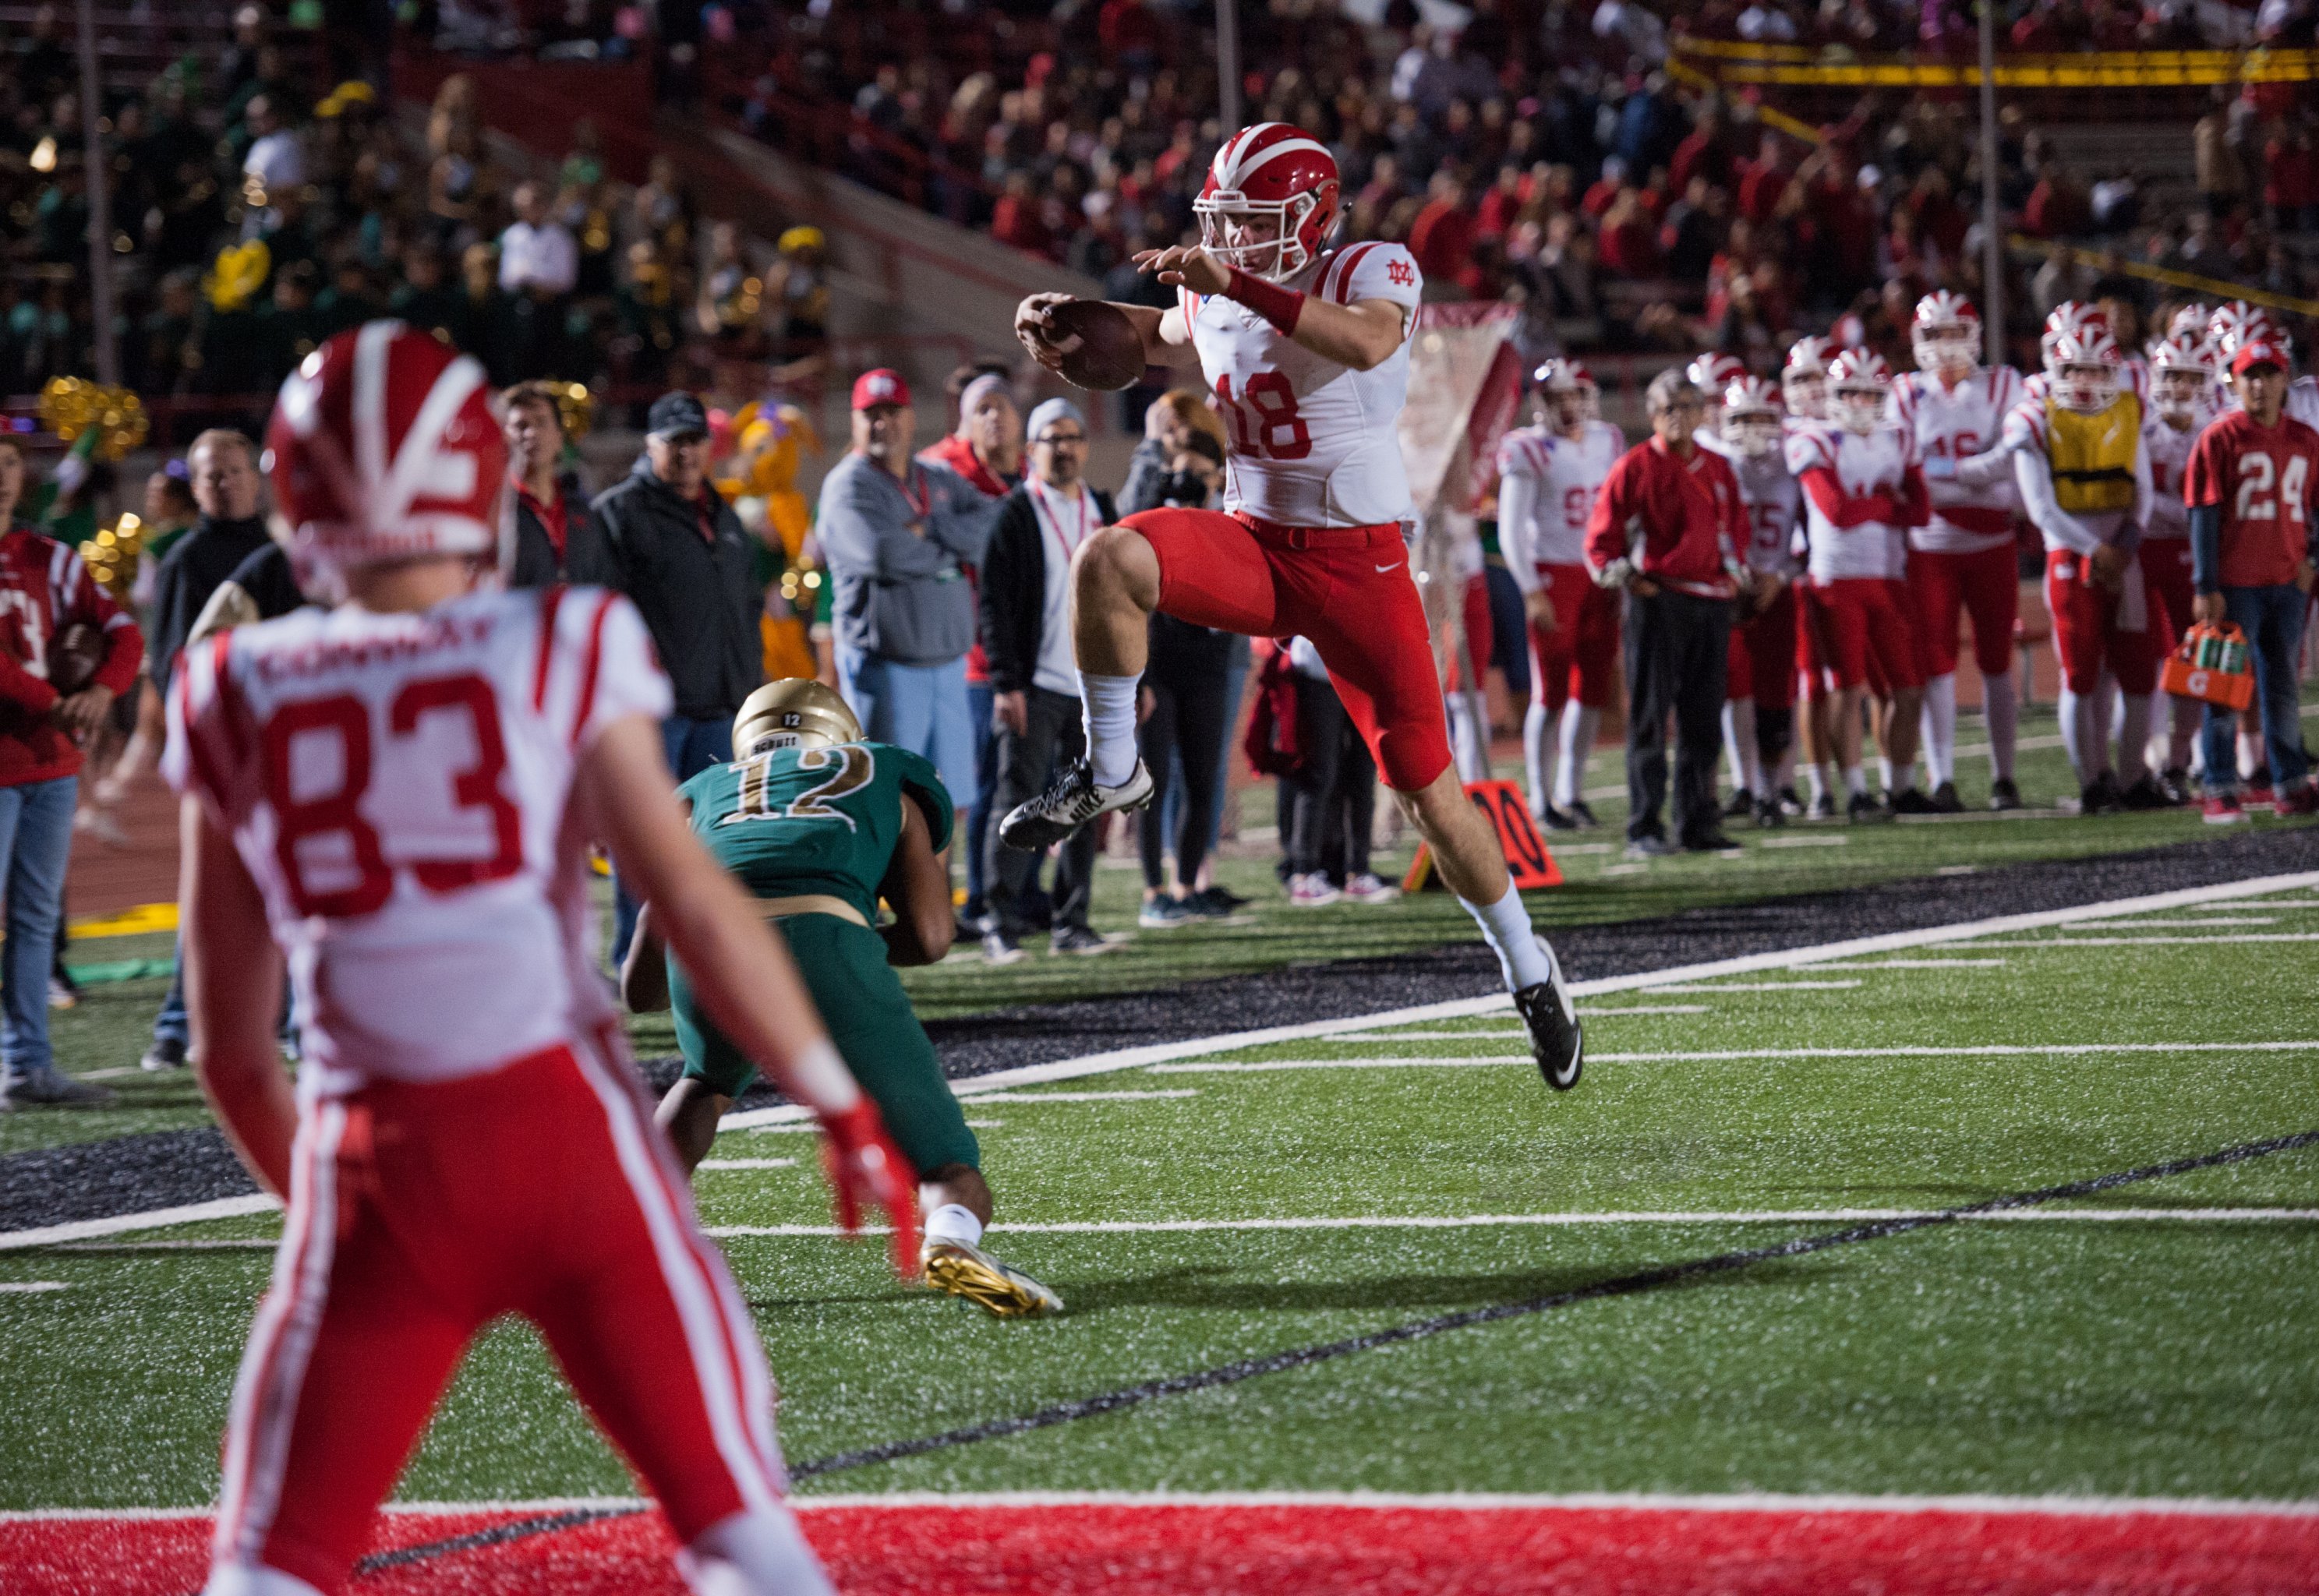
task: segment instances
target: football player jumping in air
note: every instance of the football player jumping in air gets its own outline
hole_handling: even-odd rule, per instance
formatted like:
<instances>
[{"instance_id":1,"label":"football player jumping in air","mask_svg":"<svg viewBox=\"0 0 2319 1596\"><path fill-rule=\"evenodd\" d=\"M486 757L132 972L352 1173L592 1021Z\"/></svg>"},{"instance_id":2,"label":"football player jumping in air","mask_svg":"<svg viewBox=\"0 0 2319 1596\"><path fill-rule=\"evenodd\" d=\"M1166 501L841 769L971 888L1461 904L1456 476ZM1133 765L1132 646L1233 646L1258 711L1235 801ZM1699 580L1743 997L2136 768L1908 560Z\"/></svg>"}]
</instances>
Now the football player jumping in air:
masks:
<instances>
[{"instance_id":1,"label":"football player jumping in air","mask_svg":"<svg viewBox=\"0 0 2319 1596\"><path fill-rule=\"evenodd\" d=\"M2152 499L2149 454L2143 445L2143 406L2137 394L2122 387L2117 347L2104 323L2093 320L2047 336L2045 392L2017 406L2005 425L2024 505L2047 546L2046 595L2062 678L2058 711L2062 735L2080 784L2084 815L2166 807L2170 801L2145 765L2152 694L2169 640L2164 610L2152 604L2136 554ZM2111 757L2101 681L2107 672L2125 697L2116 760Z\"/></svg>"},{"instance_id":2,"label":"football player jumping in air","mask_svg":"<svg viewBox=\"0 0 2319 1596\"><path fill-rule=\"evenodd\" d=\"M1599 824L1583 798L1585 765L1616 679L1620 620L1618 594L1592 582L1584 562L1584 531L1602 481L1626 447L1619 428L1587 415L1588 374L1574 361L1548 360L1535 372L1542 414L1535 425L1510 432L1500 445L1498 511L1501 543L1509 570L1524 596L1532 669L1531 699L1523 726L1530 810L1544 825L1554 830L1588 829Z\"/></svg>"},{"instance_id":3,"label":"football player jumping in air","mask_svg":"<svg viewBox=\"0 0 2319 1596\"><path fill-rule=\"evenodd\" d=\"M471 1339L503 1313L530 1319L585 1404L661 1501L695 1590L766 1595L832 1591L787 1506L767 1369L749 1312L695 1214L627 1057L618 1015L594 964L587 845L607 843L626 879L644 883L719 1026L821 1120L843 1220L866 1200L891 1211L900 1265L915 1267L913 1195L898 1153L826 1034L791 962L748 899L692 839L672 797L658 731L672 699L640 617L624 597L594 589L474 590L498 547L507 463L480 365L400 322L373 322L325 342L284 385L267 435L274 492L302 573L345 601L223 632L187 653L173 683L165 771L182 799L185 985L201 1084L246 1166L287 1204L282 1238L230 1407L209 1596L310 1596L343 1588L374 1519ZM294 1099L275 1044L286 962L305 1023Z\"/></svg>"},{"instance_id":4,"label":"football player jumping in air","mask_svg":"<svg viewBox=\"0 0 2319 1596\"><path fill-rule=\"evenodd\" d=\"M943 856L956 816L934 765L915 753L865 739L854 714L836 692L813 680L782 679L754 690L735 716L733 761L699 773L678 790L696 838L755 898L759 912L776 924L846 1063L916 1173L925 1222L922 1263L928 1284L1008 1318L1053 1313L1063 1305L1053 1291L980 1249L993 1200L979 1168L979 1149L893 967L937 963L951 946L956 924ZM703 995L681 961L664 959L657 909L647 904L623 969L623 996L634 1011L671 1008L685 1071L662 1100L657 1117L689 1171L710 1150L720 1118L756 1070L703 1008ZM896 907L894 924L877 925L880 897Z\"/></svg>"},{"instance_id":5,"label":"football player jumping in air","mask_svg":"<svg viewBox=\"0 0 2319 1596\"><path fill-rule=\"evenodd\" d=\"M1744 375L1728 383L1724 395L1721 447L1738 482L1750 535L1743 557L1758 585L1742 599L1747 616L1733 627L1728 652L1725 731L1735 769L1735 789L1727 819L1752 814L1759 827L1783 824L1782 792L1792 801L1793 712L1797 686L1797 616L1794 583L1802 572L1795 547L1802 504L1800 488L1783 460L1783 417L1777 392L1760 379Z\"/></svg>"},{"instance_id":6,"label":"football player jumping in air","mask_svg":"<svg viewBox=\"0 0 2319 1596\"><path fill-rule=\"evenodd\" d=\"M1531 926L1492 828L1468 801L1452 763L1439 682L1404 537L1413 509L1396 431L1409 374L1408 339L1422 289L1414 257L1400 243L1361 242L1333 251L1323 245L1342 208L1337 164L1317 139L1286 123L1244 128L1223 143L1196 203L1203 242L1140 254L1137 264L1178 292L1174 307L1119 306L1141 331L1149 365L1200 365L1231 432L1224 510L1164 509L1133 514L1082 544L1073 572L1074 639L1084 698L1088 755L1000 823L1008 845L1039 850L1106 812L1134 807L1152 797L1152 778L1136 757L1136 700L1152 612L1241 634L1309 637L1395 796L1496 955L1547 1082L1560 1090L1575 1085L1582 1067L1582 1031L1551 947ZM1022 302L1015 332L1037 360L1058 370L1073 346L1047 319L1068 296L1048 293Z\"/></svg>"},{"instance_id":7,"label":"football player jumping in air","mask_svg":"<svg viewBox=\"0 0 2319 1596\"><path fill-rule=\"evenodd\" d=\"M2010 459L2001 442L2003 422L2022 394L2018 374L2009 366L1981 365L1982 324L1971 302L1945 289L1924 296L1915 310L1912 341L1919 370L1897 378L1893 390L1894 417L1910 435L1931 494L1930 520L1909 533L1908 575L1926 680L1922 721L1933 805L1945 813L1963 809L1955 787L1957 639L1963 616L1971 616L1992 765L1990 807L2002 811L2021 807L2014 777L2018 706L2011 671L2018 596L2014 520L2020 506Z\"/></svg>"}]
</instances>

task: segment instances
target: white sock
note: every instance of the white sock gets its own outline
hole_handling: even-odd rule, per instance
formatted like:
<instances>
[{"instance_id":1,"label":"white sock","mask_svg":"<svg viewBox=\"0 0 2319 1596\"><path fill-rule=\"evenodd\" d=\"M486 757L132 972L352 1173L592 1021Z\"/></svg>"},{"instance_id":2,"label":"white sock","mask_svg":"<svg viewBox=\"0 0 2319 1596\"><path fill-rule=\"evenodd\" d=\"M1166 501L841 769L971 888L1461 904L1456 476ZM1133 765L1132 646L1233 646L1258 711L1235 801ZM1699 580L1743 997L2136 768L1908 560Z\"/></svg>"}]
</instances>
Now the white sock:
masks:
<instances>
[{"instance_id":1,"label":"white sock","mask_svg":"<svg viewBox=\"0 0 2319 1596\"><path fill-rule=\"evenodd\" d=\"M1139 677L1106 676L1082 672L1081 681L1087 755L1095 783L1104 787L1122 787L1132 778L1137 760L1136 714Z\"/></svg>"},{"instance_id":2,"label":"white sock","mask_svg":"<svg viewBox=\"0 0 2319 1596\"><path fill-rule=\"evenodd\" d=\"M1524 751L1529 807L1533 815L1541 818L1552 801L1558 753L1552 709L1542 699L1532 698L1526 710L1523 727Z\"/></svg>"},{"instance_id":3,"label":"white sock","mask_svg":"<svg viewBox=\"0 0 2319 1596\"><path fill-rule=\"evenodd\" d=\"M2097 695L2078 695L2064 683L2060 690L2057 708L2060 734L2080 788L2091 785L2099 771L2098 755L2101 741L2098 728Z\"/></svg>"},{"instance_id":4,"label":"white sock","mask_svg":"<svg viewBox=\"0 0 2319 1596\"><path fill-rule=\"evenodd\" d=\"M1857 764L1844 767L1843 778L1848 795L1854 797L1863 797L1868 791L1863 766Z\"/></svg>"},{"instance_id":5,"label":"white sock","mask_svg":"<svg viewBox=\"0 0 2319 1596\"><path fill-rule=\"evenodd\" d=\"M1927 682L1920 717L1928 782L1935 789L1954 780L1957 708L1955 676L1952 673L1935 677Z\"/></svg>"},{"instance_id":6,"label":"white sock","mask_svg":"<svg viewBox=\"0 0 2319 1596\"><path fill-rule=\"evenodd\" d=\"M677 1554L678 1569L695 1596L836 1596L833 1586L786 1506L765 1510L736 1512L713 1524Z\"/></svg>"},{"instance_id":7,"label":"white sock","mask_svg":"<svg viewBox=\"0 0 2319 1596\"><path fill-rule=\"evenodd\" d=\"M1878 762L1881 790L1888 792L1896 790L1895 781L1896 773L1893 762L1889 755L1880 753Z\"/></svg>"},{"instance_id":8,"label":"white sock","mask_svg":"<svg viewBox=\"0 0 2319 1596\"><path fill-rule=\"evenodd\" d=\"M2259 739L2242 728L2236 734L2236 751L2241 780L2250 779L2254 771L2262 767L2265 752Z\"/></svg>"},{"instance_id":9,"label":"white sock","mask_svg":"<svg viewBox=\"0 0 2319 1596\"><path fill-rule=\"evenodd\" d=\"M1984 716L1990 741L1992 772L1997 779L2013 780L2017 736L2017 698L2011 672L1983 678Z\"/></svg>"},{"instance_id":10,"label":"white sock","mask_svg":"<svg viewBox=\"0 0 2319 1596\"><path fill-rule=\"evenodd\" d=\"M1517 991L1552 978L1554 969L1550 952L1533 929L1519 893L1510 883L1503 896L1495 903L1484 906L1461 897L1459 901L1475 921L1484 938L1498 957L1508 991Z\"/></svg>"},{"instance_id":11,"label":"white sock","mask_svg":"<svg viewBox=\"0 0 2319 1596\"><path fill-rule=\"evenodd\" d=\"M1555 790L1556 806L1566 809L1582 798L1587 765L1599 731L1602 710L1586 707L1574 697L1566 702L1559 726L1559 762Z\"/></svg>"},{"instance_id":12,"label":"white sock","mask_svg":"<svg viewBox=\"0 0 2319 1596\"><path fill-rule=\"evenodd\" d=\"M1818 763L1804 767L1805 777L1809 789L1809 798L1815 806L1828 791L1828 783L1825 767Z\"/></svg>"},{"instance_id":13,"label":"white sock","mask_svg":"<svg viewBox=\"0 0 2319 1596\"><path fill-rule=\"evenodd\" d=\"M1448 717L1451 726L1454 762L1464 781L1477 782L1491 779L1487 717L1479 695L1461 691L1448 695Z\"/></svg>"},{"instance_id":14,"label":"white sock","mask_svg":"<svg viewBox=\"0 0 2319 1596\"><path fill-rule=\"evenodd\" d=\"M2119 740L2116 770L2121 786L2131 788L2147 774L2146 756L2152 721L2152 699L2147 694L2126 694L2121 708L2122 726Z\"/></svg>"},{"instance_id":15,"label":"white sock","mask_svg":"<svg viewBox=\"0 0 2319 1596\"><path fill-rule=\"evenodd\" d=\"M1734 786L1758 797L1764 796L1759 751L1757 747L1755 710L1753 698L1727 699L1720 713Z\"/></svg>"},{"instance_id":16,"label":"white sock","mask_svg":"<svg viewBox=\"0 0 2319 1596\"><path fill-rule=\"evenodd\" d=\"M970 1247L979 1246L985 1227L969 1208L958 1204L944 1204L935 1208L925 1219L922 1233L926 1241L942 1240L953 1241Z\"/></svg>"}]
</instances>

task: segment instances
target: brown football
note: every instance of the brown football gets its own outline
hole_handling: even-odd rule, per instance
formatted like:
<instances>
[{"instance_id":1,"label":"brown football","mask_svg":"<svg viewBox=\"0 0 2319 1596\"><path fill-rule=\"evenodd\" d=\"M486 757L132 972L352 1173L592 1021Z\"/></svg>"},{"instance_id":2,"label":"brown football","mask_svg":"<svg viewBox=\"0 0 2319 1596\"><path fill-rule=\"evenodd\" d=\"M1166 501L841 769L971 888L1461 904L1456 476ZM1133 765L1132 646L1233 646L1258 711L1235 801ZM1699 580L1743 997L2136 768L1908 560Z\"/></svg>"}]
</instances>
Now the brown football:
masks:
<instances>
[{"instance_id":1,"label":"brown football","mask_svg":"<svg viewBox=\"0 0 2319 1596\"><path fill-rule=\"evenodd\" d=\"M75 621L63 627L54 639L49 654L50 685L62 696L70 696L88 686L103 664L109 649L103 629L86 621Z\"/></svg>"},{"instance_id":2,"label":"brown football","mask_svg":"<svg viewBox=\"0 0 2319 1596\"><path fill-rule=\"evenodd\" d=\"M1060 374L1076 386L1091 391L1114 391L1129 387L1140 379L1146 366L1143 340L1133 321L1125 311L1103 301L1074 300L1051 307L1047 313L1051 339L1063 344L1075 336L1078 341L1061 355Z\"/></svg>"}]
</instances>

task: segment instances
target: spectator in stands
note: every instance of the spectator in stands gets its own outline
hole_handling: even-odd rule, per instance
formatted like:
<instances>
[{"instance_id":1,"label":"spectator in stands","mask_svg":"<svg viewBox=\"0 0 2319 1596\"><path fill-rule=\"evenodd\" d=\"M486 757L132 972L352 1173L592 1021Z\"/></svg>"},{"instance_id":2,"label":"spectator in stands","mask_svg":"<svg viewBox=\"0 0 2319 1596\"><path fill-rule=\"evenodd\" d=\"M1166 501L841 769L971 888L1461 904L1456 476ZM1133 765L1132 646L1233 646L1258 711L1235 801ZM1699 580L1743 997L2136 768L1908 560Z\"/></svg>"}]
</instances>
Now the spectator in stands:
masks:
<instances>
[{"instance_id":1,"label":"spectator in stands","mask_svg":"<svg viewBox=\"0 0 2319 1596\"><path fill-rule=\"evenodd\" d=\"M681 390L662 395L649 409L645 451L625 479L597 497L591 507L596 531L584 546L567 545L567 564L573 579L614 588L636 604L673 691L673 709L662 726L667 765L679 781L732 757L731 722L741 703L763 680L759 623L764 599L755 567L755 546L729 505L707 482L709 419L699 398ZM636 912L624 890L617 896L613 964L625 956Z\"/></svg>"},{"instance_id":2,"label":"spectator in stands","mask_svg":"<svg viewBox=\"0 0 2319 1596\"><path fill-rule=\"evenodd\" d=\"M243 118L250 140L240 167L244 176L253 183L264 203L301 185L305 180L305 158L296 131L286 126L271 96L263 93L254 95L244 108Z\"/></svg>"},{"instance_id":3,"label":"spectator in stands","mask_svg":"<svg viewBox=\"0 0 2319 1596\"><path fill-rule=\"evenodd\" d=\"M593 513L576 474L564 469L565 437L562 409L554 388L542 382L526 382L508 389L501 398L502 426L509 451L510 481L515 495L515 546L506 582L512 587L544 587L562 582L575 563L584 571L602 565Z\"/></svg>"},{"instance_id":4,"label":"spectator in stands","mask_svg":"<svg viewBox=\"0 0 2319 1596\"><path fill-rule=\"evenodd\" d=\"M1279 781L1283 856L1278 868L1292 906L1320 906L1344 899L1363 903L1384 902L1398 896L1398 889L1380 881L1368 868L1376 780L1375 762L1341 702L1315 647L1301 636L1290 641L1289 656L1295 692L1297 765Z\"/></svg>"},{"instance_id":5,"label":"spectator in stands","mask_svg":"<svg viewBox=\"0 0 2319 1596\"><path fill-rule=\"evenodd\" d=\"M998 508L983 564L979 619L994 697L997 766L993 809L1001 814L1036 796L1057 773L1085 756L1079 684L1070 627L1070 563L1084 540L1116 518L1111 499L1083 482L1089 431L1083 412L1069 399L1050 399L1033 410L1027 429L1030 471ZM1033 927L1029 894L1040 863L1038 856L1005 846L995 828L988 834L985 878L993 922L982 939L987 960L1007 964L1024 957L1019 942ZM1057 953L1100 954L1114 945L1088 925L1097 828L1085 825L1059 846L1052 897L1051 947Z\"/></svg>"},{"instance_id":6,"label":"spectator in stands","mask_svg":"<svg viewBox=\"0 0 2319 1596\"><path fill-rule=\"evenodd\" d=\"M852 391L853 449L824 479L816 536L834 585L832 600L840 686L870 737L915 752L934 762L956 803L970 802L977 789L973 730L967 707L965 657L976 636L976 600L967 570L981 564L998 506L948 466L913 458L914 415L908 386L898 373L881 367L861 374Z\"/></svg>"}]
</instances>

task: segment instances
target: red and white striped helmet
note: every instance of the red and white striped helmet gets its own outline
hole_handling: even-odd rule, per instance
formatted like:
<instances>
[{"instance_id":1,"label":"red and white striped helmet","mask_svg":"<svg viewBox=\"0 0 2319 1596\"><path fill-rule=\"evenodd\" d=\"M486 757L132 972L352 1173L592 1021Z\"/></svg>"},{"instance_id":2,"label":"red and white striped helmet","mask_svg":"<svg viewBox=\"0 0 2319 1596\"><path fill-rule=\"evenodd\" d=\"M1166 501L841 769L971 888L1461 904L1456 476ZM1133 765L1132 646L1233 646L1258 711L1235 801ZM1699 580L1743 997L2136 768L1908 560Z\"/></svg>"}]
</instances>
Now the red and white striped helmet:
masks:
<instances>
[{"instance_id":1,"label":"red and white striped helmet","mask_svg":"<svg viewBox=\"0 0 2319 1596\"><path fill-rule=\"evenodd\" d=\"M2064 408L2081 413L2098 413L2116 400L2122 365L2121 353L2105 321L2098 321L2049 335L2051 341L2048 361L2054 396Z\"/></svg>"},{"instance_id":2,"label":"red and white striped helmet","mask_svg":"<svg viewBox=\"0 0 2319 1596\"><path fill-rule=\"evenodd\" d=\"M2182 422L2193 417L2212 394L2221 365L2214 347L2205 339L2203 330L2174 332L2148 345L2147 355L2152 376L2152 402L2161 416Z\"/></svg>"},{"instance_id":3,"label":"red and white striped helmet","mask_svg":"<svg viewBox=\"0 0 2319 1596\"><path fill-rule=\"evenodd\" d=\"M1830 363L1827 377L1832 418L1847 429L1863 435L1871 432L1883 421L1893 380L1890 367L1882 356L1867 348L1847 348Z\"/></svg>"},{"instance_id":4,"label":"red and white striped helmet","mask_svg":"<svg viewBox=\"0 0 2319 1596\"><path fill-rule=\"evenodd\" d=\"M1584 363L1566 358L1551 358L1539 365L1533 373L1533 381L1542 392L1583 392L1598 387Z\"/></svg>"},{"instance_id":5,"label":"red and white striped helmet","mask_svg":"<svg viewBox=\"0 0 2319 1596\"><path fill-rule=\"evenodd\" d=\"M1275 282L1288 277L1317 257L1340 210L1340 183L1337 164L1326 148L1310 133L1287 122L1263 122L1246 128L1226 140L1214 157L1193 210L1201 221L1203 246L1219 261ZM1277 224L1272 239L1232 243L1225 229L1268 218Z\"/></svg>"},{"instance_id":6,"label":"red and white striped helmet","mask_svg":"<svg viewBox=\"0 0 2319 1596\"><path fill-rule=\"evenodd\" d=\"M2058 369L2056 352L2058 340L2066 335L2081 335L2094 329L2107 331L2107 317L2098 307L2073 301L2068 301L2056 305L2047 317L2041 338L2041 354L2045 370L2050 378Z\"/></svg>"},{"instance_id":7,"label":"red and white striped helmet","mask_svg":"<svg viewBox=\"0 0 2319 1596\"><path fill-rule=\"evenodd\" d=\"M2208 338L2210 324L2215 308L2200 302L2190 302L2177 311L2169 326L2168 336L2188 333L2203 341Z\"/></svg>"},{"instance_id":8,"label":"red and white striped helmet","mask_svg":"<svg viewBox=\"0 0 2319 1596\"><path fill-rule=\"evenodd\" d=\"M2278 331L2266 309L2237 300L2215 310L2208 327L2208 337L2225 363L2234 355L2240 345L2260 335L2267 341L2278 342Z\"/></svg>"},{"instance_id":9,"label":"red and white striped helmet","mask_svg":"<svg viewBox=\"0 0 2319 1596\"><path fill-rule=\"evenodd\" d=\"M2213 380L2222 365L2214 346L2204 338L2202 331L2177 331L2150 344L2146 354L2152 373L2190 372Z\"/></svg>"},{"instance_id":10,"label":"red and white striped helmet","mask_svg":"<svg viewBox=\"0 0 2319 1596\"><path fill-rule=\"evenodd\" d=\"M1783 381L1791 381L1798 374L1825 376L1829 363L1839 351L1837 346L1829 338L1814 335L1800 338L1790 347L1782 374Z\"/></svg>"},{"instance_id":11,"label":"red and white striped helmet","mask_svg":"<svg viewBox=\"0 0 2319 1596\"><path fill-rule=\"evenodd\" d=\"M1726 391L1731 383L1748 374L1745 362L1734 355L1710 352L1698 356L1686 370L1685 378L1705 396L1710 405L1719 407L1723 402Z\"/></svg>"},{"instance_id":12,"label":"red and white striped helmet","mask_svg":"<svg viewBox=\"0 0 2319 1596\"><path fill-rule=\"evenodd\" d=\"M1722 392L1721 437L1742 454L1752 458L1766 455L1780 448L1783 434L1782 401L1779 392L1773 384L1753 375L1743 375L1731 381Z\"/></svg>"},{"instance_id":13,"label":"red and white striped helmet","mask_svg":"<svg viewBox=\"0 0 2319 1596\"><path fill-rule=\"evenodd\" d=\"M327 580L344 570L397 560L445 555L490 555L498 551L507 472L506 444L487 403L487 376L476 360L400 321L380 320L335 336L311 353L283 385L266 432L266 464L293 558Z\"/></svg>"},{"instance_id":14,"label":"red and white striped helmet","mask_svg":"<svg viewBox=\"0 0 2319 1596\"><path fill-rule=\"evenodd\" d=\"M1926 294L1917 303L1912 322L1912 346L1919 369L1927 373L1969 369L1979 363L1982 328L1975 307L1963 296L1944 288Z\"/></svg>"}]
</instances>

